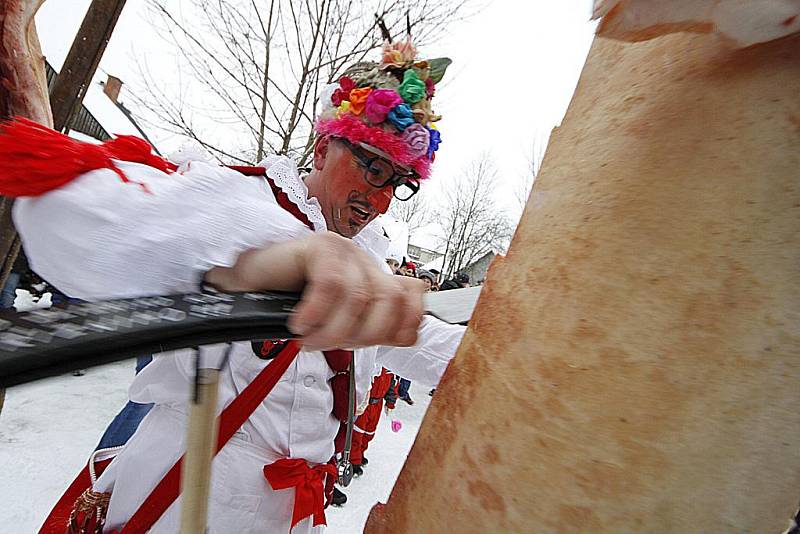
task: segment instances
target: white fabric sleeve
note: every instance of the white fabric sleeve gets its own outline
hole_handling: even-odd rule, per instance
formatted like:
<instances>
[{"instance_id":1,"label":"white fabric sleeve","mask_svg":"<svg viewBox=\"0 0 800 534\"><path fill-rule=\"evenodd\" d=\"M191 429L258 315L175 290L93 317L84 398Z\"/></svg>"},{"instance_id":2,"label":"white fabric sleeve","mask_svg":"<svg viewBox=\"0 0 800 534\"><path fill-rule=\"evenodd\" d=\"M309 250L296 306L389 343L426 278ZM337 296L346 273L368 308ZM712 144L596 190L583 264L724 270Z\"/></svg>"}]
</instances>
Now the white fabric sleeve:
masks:
<instances>
[{"instance_id":1,"label":"white fabric sleeve","mask_svg":"<svg viewBox=\"0 0 800 534\"><path fill-rule=\"evenodd\" d=\"M201 346L198 352L193 349L182 349L154 355L153 360L136 375L129 389L129 399L140 404L152 403L173 405L184 411L186 403L190 400L193 389L193 383L196 372L195 367L219 369L223 368L224 356L229 348L227 343ZM220 392L218 400L220 410L228 402L227 381L225 376L220 376ZM250 350L249 342L237 344L246 346L246 350ZM223 375L228 373L224 370Z\"/></svg>"},{"instance_id":2,"label":"white fabric sleeve","mask_svg":"<svg viewBox=\"0 0 800 534\"><path fill-rule=\"evenodd\" d=\"M456 325L451 325L430 316L425 316L420 326L417 343L410 347L378 347L377 363L398 375L413 381L417 381L428 386L436 386L444 373L450 360L453 358L467 327Z\"/></svg>"},{"instance_id":3,"label":"white fabric sleeve","mask_svg":"<svg viewBox=\"0 0 800 534\"><path fill-rule=\"evenodd\" d=\"M130 400L141 404L154 403L171 405L185 411L186 404L191 398L194 373L195 352L191 349L182 349L182 350L166 352L154 355L153 360L142 369L135 377L128 391Z\"/></svg>"},{"instance_id":4,"label":"white fabric sleeve","mask_svg":"<svg viewBox=\"0 0 800 534\"><path fill-rule=\"evenodd\" d=\"M92 300L171 294L197 291L205 273L215 266L231 267L243 251L307 235L312 231L278 205L263 178L245 176L233 170L202 162L193 162L183 174L166 174L148 166L126 162L115 162L131 182L125 183L111 170L105 169L89 172L63 187L40 196L18 199L14 207L14 219L32 268L41 276L70 297ZM148 194L135 182L146 183L152 194Z\"/></svg>"}]
</instances>

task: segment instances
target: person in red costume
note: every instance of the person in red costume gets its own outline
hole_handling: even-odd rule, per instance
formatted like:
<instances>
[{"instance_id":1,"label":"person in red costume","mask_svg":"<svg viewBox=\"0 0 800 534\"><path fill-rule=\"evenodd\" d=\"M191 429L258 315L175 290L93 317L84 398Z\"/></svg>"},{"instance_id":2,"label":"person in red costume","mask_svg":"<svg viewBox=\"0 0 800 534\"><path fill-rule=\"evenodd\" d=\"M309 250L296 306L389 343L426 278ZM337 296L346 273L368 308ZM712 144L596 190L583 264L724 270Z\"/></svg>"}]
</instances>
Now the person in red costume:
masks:
<instances>
[{"instance_id":1,"label":"person in red costume","mask_svg":"<svg viewBox=\"0 0 800 534\"><path fill-rule=\"evenodd\" d=\"M363 474L363 467L366 463L364 456L370 442L373 438L379 422L384 404L389 409L394 409L397 397L397 382L394 375L385 368L381 369L381 374L374 379L370 393L367 407L361 415L356 419L353 436L353 444L351 454L351 459L354 466L354 472L357 477Z\"/></svg>"}]
</instances>

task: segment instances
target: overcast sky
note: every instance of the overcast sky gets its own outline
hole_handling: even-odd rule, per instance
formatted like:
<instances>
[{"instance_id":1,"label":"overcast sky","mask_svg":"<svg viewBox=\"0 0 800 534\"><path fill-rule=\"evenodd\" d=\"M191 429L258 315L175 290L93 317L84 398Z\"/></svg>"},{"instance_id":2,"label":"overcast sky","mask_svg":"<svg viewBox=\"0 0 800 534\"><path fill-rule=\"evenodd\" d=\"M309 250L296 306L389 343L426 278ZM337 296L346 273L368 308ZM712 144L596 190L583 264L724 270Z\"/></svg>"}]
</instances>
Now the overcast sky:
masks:
<instances>
[{"instance_id":1,"label":"overcast sky","mask_svg":"<svg viewBox=\"0 0 800 534\"><path fill-rule=\"evenodd\" d=\"M432 180L426 186L426 197L435 200L441 187L457 187L456 178L464 167L479 154L488 152L498 170L500 183L497 192L500 202L515 218L518 214L515 193L528 172L534 139L544 140L554 126L560 123L573 92L592 39L595 24L589 21L591 0L530 0L526 2L494 0L469 20L455 23L439 42L420 51L420 57L449 56L454 62L433 102L435 110L444 117L438 125L444 141L438 152ZM124 81L135 82L138 77L135 57L148 57L151 61L170 54L163 42L146 21L142 0L132 0L127 2L100 66L101 71L117 76ZM91 0L47 0L36 17L38 31L44 52L56 64L62 63ZM175 150L183 142L154 133L153 138L164 151ZM124 88L120 100L125 101Z\"/></svg>"}]
</instances>

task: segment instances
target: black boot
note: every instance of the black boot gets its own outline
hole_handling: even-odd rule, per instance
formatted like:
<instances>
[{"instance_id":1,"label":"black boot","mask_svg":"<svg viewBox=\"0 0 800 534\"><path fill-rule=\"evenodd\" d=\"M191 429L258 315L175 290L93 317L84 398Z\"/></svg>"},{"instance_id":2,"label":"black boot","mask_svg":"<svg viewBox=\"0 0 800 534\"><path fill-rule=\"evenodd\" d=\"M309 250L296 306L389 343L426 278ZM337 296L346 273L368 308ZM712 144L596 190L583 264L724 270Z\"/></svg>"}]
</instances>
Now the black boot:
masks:
<instances>
[{"instance_id":1,"label":"black boot","mask_svg":"<svg viewBox=\"0 0 800 534\"><path fill-rule=\"evenodd\" d=\"M367 465L368 463L368 461L366 457L362 457L361 465L362 467Z\"/></svg>"},{"instance_id":2,"label":"black boot","mask_svg":"<svg viewBox=\"0 0 800 534\"><path fill-rule=\"evenodd\" d=\"M354 477L359 477L364 474L363 473L363 469L361 465L353 465L353 473Z\"/></svg>"},{"instance_id":3,"label":"black boot","mask_svg":"<svg viewBox=\"0 0 800 534\"><path fill-rule=\"evenodd\" d=\"M345 504L347 500L347 496L337 488L335 486L333 492L332 500L331 504L335 506L341 506Z\"/></svg>"}]
</instances>

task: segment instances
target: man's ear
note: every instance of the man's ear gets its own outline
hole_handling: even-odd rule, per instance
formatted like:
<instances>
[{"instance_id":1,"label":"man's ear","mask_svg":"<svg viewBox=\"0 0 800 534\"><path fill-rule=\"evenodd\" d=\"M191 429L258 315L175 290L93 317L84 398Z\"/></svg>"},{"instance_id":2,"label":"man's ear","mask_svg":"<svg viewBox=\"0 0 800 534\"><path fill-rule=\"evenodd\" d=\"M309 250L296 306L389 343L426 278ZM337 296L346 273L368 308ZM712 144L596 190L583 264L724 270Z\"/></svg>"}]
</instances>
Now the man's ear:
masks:
<instances>
[{"instance_id":1,"label":"man's ear","mask_svg":"<svg viewBox=\"0 0 800 534\"><path fill-rule=\"evenodd\" d=\"M330 136L321 136L316 139L314 147L314 155L313 162L315 170L321 170L324 166L325 161L327 157L330 144Z\"/></svg>"}]
</instances>

